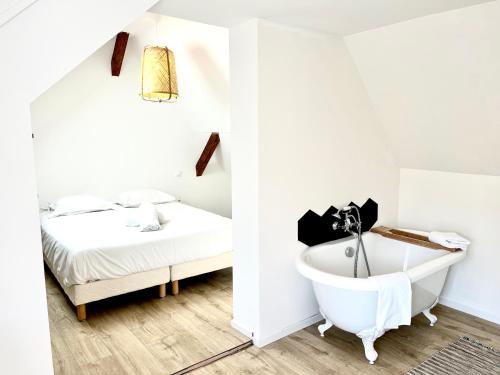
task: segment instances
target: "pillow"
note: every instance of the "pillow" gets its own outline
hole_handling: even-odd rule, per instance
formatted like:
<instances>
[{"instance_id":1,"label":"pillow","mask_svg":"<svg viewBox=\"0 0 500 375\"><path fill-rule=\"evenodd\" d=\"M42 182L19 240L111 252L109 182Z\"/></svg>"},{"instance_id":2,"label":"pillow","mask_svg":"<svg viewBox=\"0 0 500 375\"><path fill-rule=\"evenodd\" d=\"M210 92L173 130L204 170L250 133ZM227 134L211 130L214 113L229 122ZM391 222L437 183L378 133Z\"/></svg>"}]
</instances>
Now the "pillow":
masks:
<instances>
[{"instance_id":1,"label":"pillow","mask_svg":"<svg viewBox=\"0 0 500 375\"><path fill-rule=\"evenodd\" d=\"M125 192L122 193L118 196L117 203L124 207L139 207L143 203L147 203L158 204L171 202L176 200L175 197L167 193L158 190L152 189L143 189L141 190L137 190Z\"/></svg>"},{"instance_id":2,"label":"pillow","mask_svg":"<svg viewBox=\"0 0 500 375\"><path fill-rule=\"evenodd\" d=\"M81 195L74 195L61 198L54 203L50 204L49 207L53 211L50 216L53 217L71 215L92 212L110 210L114 208L114 205L110 202L101 198L90 195L83 194Z\"/></svg>"}]
</instances>

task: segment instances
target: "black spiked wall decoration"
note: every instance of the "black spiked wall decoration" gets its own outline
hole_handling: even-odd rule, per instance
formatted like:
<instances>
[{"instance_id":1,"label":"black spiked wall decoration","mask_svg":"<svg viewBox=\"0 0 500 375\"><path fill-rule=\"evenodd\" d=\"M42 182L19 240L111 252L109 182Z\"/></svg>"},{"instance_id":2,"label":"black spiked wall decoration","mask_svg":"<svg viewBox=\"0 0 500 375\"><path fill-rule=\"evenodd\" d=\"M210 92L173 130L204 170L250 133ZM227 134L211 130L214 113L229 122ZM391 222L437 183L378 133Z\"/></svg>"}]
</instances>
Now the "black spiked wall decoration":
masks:
<instances>
[{"instance_id":1,"label":"black spiked wall decoration","mask_svg":"<svg viewBox=\"0 0 500 375\"><path fill-rule=\"evenodd\" d=\"M332 216L339 211L336 207L330 206L322 216L321 216L309 209L298 221L298 240L306 245L311 246L343 238L349 237L350 233L346 232L342 229L333 230L333 225L335 221L342 225L343 219L340 220ZM378 218L378 204L370 198L360 207L353 202L348 205L358 207L360 213L363 232L370 230L376 222ZM357 214L353 214L356 218ZM341 216L346 214L341 213Z\"/></svg>"},{"instance_id":2,"label":"black spiked wall decoration","mask_svg":"<svg viewBox=\"0 0 500 375\"><path fill-rule=\"evenodd\" d=\"M310 210L308 210L305 215L300 218L298 222L298 240L303 243L309 246L314 246L314 245L330 241L331 239L331 235L332 227L327 220L320 216L316 213Z\"/></svg>"},{"instance_id":3,"label":"black spiked wall decoration","mask_svg":"<svg viewBox=\"0 0 500 375\"><path fill-rule=\"evenodd\" d=\"M377 221L378 217L378 204L370 198L369 198L361 208L359 208L360 211L362 232L369 231L374 225Z\"/></svg>"}]
</instances>

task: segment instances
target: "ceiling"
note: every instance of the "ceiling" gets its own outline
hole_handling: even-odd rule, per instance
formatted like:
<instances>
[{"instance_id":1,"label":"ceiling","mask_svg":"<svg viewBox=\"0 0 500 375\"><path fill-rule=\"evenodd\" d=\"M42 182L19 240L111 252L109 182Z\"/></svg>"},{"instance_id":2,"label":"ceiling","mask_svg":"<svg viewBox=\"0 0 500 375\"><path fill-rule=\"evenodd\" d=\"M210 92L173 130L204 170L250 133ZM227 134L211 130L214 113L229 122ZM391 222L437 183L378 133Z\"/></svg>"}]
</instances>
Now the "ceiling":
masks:
<instances>
[{"instance_id":1,"label":"ceiling","mask_svg":"<svg viewBox=\"0 0 500 375\"><path fill-rule=\"evenodd\" d=\"M423 16L486 2L490 0L202 0L161 0L150 10L157 13L226 27L230 27L251 18L260 18L292 26L344 35L348 35Z\"/></svg>"}]
</instances>

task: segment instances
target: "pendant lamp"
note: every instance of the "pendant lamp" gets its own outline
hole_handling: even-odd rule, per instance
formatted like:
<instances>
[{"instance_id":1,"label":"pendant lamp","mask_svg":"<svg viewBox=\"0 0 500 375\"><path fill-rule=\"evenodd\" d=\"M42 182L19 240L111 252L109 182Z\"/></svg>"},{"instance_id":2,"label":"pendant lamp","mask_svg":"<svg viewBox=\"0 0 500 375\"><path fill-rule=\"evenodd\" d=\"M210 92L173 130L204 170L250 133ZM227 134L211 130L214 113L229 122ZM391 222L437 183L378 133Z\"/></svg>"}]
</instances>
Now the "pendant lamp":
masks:
<instances>
[{"instance_id":1,"label":"pendant lamp","mask_svg":"<svg viewBox=\"0 0 500 375\"><path fill-rule=\"evenodd\" d=\"M178 91L176 71L175 60L173 52L166 47L154 46L146 46L143 51L141 73L141 97L145 100L159 102L175 102L178 98Z\"/></svg>"}]
</instances>

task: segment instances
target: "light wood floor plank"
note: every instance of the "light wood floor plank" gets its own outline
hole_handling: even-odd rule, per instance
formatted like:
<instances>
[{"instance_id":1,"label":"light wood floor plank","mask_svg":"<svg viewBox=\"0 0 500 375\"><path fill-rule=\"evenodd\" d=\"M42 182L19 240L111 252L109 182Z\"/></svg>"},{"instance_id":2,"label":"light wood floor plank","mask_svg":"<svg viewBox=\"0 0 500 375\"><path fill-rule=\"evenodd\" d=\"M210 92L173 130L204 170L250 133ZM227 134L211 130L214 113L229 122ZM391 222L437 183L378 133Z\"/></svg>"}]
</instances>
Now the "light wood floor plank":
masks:
<instances>
[{"instance_id":1,"label":"light wood floor plank","mask_svg":"<svg viewBox=\"0 0 500 375\"><path fill-rule=\"evenodd\" d=\"M287 374L292 373L300 375L317 374L341 374L384 375L403 374L420 363L433 354L461 336L468 336L500 350L500 326L446 307L439 305L432 311L438 316L438 323L431 328L426 318L420 315L412 319L412 325L388 332L375 343L379 356L375 365L369 365L364 356L361 340L354 335L335 328L330 329L322 339L319 335L316 326L312 326L260 349L255 347L244 353L239 353L194 372L193 375L235 374ZM255 366L255 362L266 365L262 367Z\"/></svg>"},{"instance_id":2,"label":"light wood floor plank","mask_svg":"<svg viewBox=\"0 0 500 375\"><path fill-rule=\"evenodd\" d=\"M158 299L156 288L113 298L88 305L88 321L76 322L74 310L52 276L47 274L46 278L55 375L117 374L169 374L226 350L248 340L230 326L232 307L232 278L229 270L180 281L180 295ZM438 316L438 323L432 328L421 314L412 320L412 325L388 332L375 343L379 356L375 365L369 365L364 356L361 340L354 335L335 328L330 329L322 339L314 325L262 348L253 347L192 372L196 375L246 374L271 375L348 374L377 375L402 374L464 334L500 350L500 326L440 305L432 311Z\"/></svg>"},{"instance_id":3,"label":"light wood floor plank","mask_svg":"<svg viewBox=\"0 0 500 375\"><path fill-rule=\"evenodd\" d=\"M181 281L181 293L175 297L167 295L164 299L157 298L158 290L153 288L88 304L88 319L84 322L77 322L74 309L49 271L45 272L55 374L139 374L154 375L174 372L240 344L248 340L230 326L232 307L231 278L231 269Z\"/></svg>"}]
</instances>

